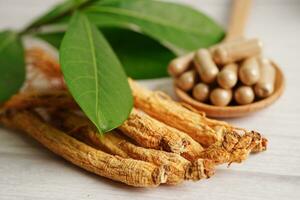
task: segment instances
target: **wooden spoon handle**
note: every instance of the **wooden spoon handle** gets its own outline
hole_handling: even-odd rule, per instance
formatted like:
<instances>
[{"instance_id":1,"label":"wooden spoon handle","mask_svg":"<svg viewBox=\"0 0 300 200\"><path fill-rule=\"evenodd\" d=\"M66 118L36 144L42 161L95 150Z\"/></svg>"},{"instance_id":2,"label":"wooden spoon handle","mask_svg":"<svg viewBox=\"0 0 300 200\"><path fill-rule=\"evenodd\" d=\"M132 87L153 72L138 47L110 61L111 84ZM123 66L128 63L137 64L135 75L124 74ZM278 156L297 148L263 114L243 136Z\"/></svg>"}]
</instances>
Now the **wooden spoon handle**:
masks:
<instances>
[{"instance_id":1,"label":"wooden spoon handle","mask_svg":"<svg viewBox=\"0 0 300 200\"><path fill-rule=\"evenodd\" d=\"M244 33L245 26L247 18L249 14L250 9L252 2L252 0L233 0L233 4L231 16L230 15L229 27L225 40L226 41L236 39L242 37L243 37Z\"/></svg>"}]
</instances>

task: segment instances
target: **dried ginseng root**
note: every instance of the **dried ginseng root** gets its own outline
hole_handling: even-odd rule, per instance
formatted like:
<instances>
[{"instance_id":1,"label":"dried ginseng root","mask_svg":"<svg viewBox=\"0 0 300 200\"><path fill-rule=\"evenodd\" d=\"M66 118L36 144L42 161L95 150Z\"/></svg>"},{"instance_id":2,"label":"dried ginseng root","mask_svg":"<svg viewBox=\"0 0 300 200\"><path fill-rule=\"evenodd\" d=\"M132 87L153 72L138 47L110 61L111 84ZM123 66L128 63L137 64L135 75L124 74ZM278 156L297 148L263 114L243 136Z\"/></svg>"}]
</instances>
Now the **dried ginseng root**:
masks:
<instances>
[{"instance_id":1,"label":"dried ginseng root","mask_svg":"<svg viewBox=\"0 0 300 200\"><path fill-rule=\"evenodd\" d=\"M143 88L130 79L129 80L130 84L134 98L134 103L137 108L139 108L151 116L171 126L189 134L192 138L204 146L207 147L213 144L219 140L221 136L217 134L215 130L208 126L205 121L205 118L200 115L190 111L176 102L170 99L170 97L160 92L154 92Z\"/></svg>"},{"instance_id":2,"label":"dried ginseng root","mask_svg":"<svg viewBox=\"0 0 300 200\"><path fill-rule=\"evenodd\" d=\"M215 144L204 151L202 147L185 133L177 130L162 123L145 114L136 111L135 113L140 116L130 117L123 125L127 130L131 130L126 135L132 138L142 147L160 149L165 146L164 150L168 149L166 145L160 146L161 144L162 133L169 131L161 131L161 129L170 129L169 134L171 138L175 135L174 138L181 137L183 141L187 141L185 144L185 152L181 153L182 156L191 161L197 160L199 157L204 158L209 158L213 160L218 164L235 162L239 162L246 158L250 151L253 152L258 152L266 150L267 140L261 136L253 138L253 141L258 144L254 147L245 145L239 149L240 154L231 155L233 151L223 148L223 143L227 143L227 145L234 146L242 137L238 134L236 134L234 128L223 122L206 118L206 123L222 136ZM16 108L20 109L38 107L70 108L77 108L77 106L69 94L62 91L54 93L29 95L21 94L15 95L11 100L6 103L6 108ZM247 133L248 137L253 137L258 134ZM228 140L232 135L236 136L234 140ZM189 110L187 111L196 115L200 115L197 113ZM222 156L226 154L226 158ZM187 109L184 106L183 109ZM168 144L172 144L170 141ZM245 144L244 142L239 144Z\"/></svg>"},{"instance_id":3,"label":"dried ginseng root","mask_svg":"<svg viewBox=\"0 0 300 200\"><path fill-rule=\"evenodd\" d=\"M163 149L170 152L181 153L185 151L185 148L188 143L185 139L180 137L178 134L174 133L177 130L173 130L160 122L135 109L133 109L129 117L119 128L122 132L128 136L133 139L140 145L144 147L156 149Z\"/></svg>"},{"instance_id":4,"label":"dried ginseng root","mask_svg":"<svg viewBox=\"0 0 300 200\"><path fill-rule=\"evenodd\" d=\"M65 86L60 66L55 57L43 49L38 47L33 47L26 50L26 80L24 85L21 91L41 91L57 89L64 89Z\"/></svg>"},{"instance_id":5,"label":"dried ginseng root","mask_svg":"<svg viewBox=\"0 0 300 200\"><path fill-rule=\"evenodd\" d=\"M26 63L29 64L30 64L35 67L42 71L42 73L46 74L48 78L57 78L62 77L62 73L60 67L60 66L56 59L44 50L40 48L36 47L32 47L32 48L26 50Z\"/></svg>"},{"instance_id":6,"label":"dried ginseng root","mask_svg":"<svg viewBox=\"0 0 300 200\"><path fill-rule=\"evenodd\" d=\"M205 178L208 178L214 174L214 164L212 161L204 159L199 159L194 162L189 161L177 154L154 149L149 149L137 146L132 143L115 131L112 131L102 136L100 136L93 124L88 119L69 112L59 112L54 115L54 118L58 120L63 127L62 128L67 132L68 132L89 144L101 149L111 154L118 155L126 158L129 157L134 159L146 161L154 164L158 166L165 166L167 177L167 184L177 184L185 180L197 180Z\"/></svg>"},{"instance_id":7,"label":"dried ginseng root","mask_svg":"<svg viewBox=\"0 0 300 200\"><path fill-rule=\"evenodd\" d=\"M189 160L195 160L203 150L202 146L191 138L190 136L183 132L169 126L151 117L146 114L141 112L134 108L129 117L119 128L123 133L134 140L140 145L147 148L162 149L172 152L176 153L180 153Z\"/></svg>"},{"instance_id":8,"label":"dried ginseng root","mask_svg":"<svg viewBox=\"0 0 300 200\"><path fill-rule=\"evenodd\" d=\"M17 128L26 132L32 137L38 141L50 150L76 165L89 171L102 176L137 187L153 187L166 182L167 176L163 167L158 167L155 165L147 162L111 155L99 150L93 148L58 130L46 123L42 121L39 117L32 113L27 111L18 111L20 112L2 113L0 117L0 122L5 125L12 128Z\"/></svg>"},{"instance_id":9,"label":"dried ginseng root","mask_svg":"<svg viewBox=\"0 0 300 200\"><path fill-rule=\"evenodd\" d=\"M148 90L140 86L132 80L128 79L133 93L135 106L139 108L151 116L163 122L184 132L189 134L192 138L202 144L203 146L208 147L217 142L223 142L225 135L232 132L236 130L241 130L230 125L225 122L209 119L203 115L189 107L180 104L172 100L170 97L163 93ZM266 149L267 141L265 138L261 138L257 146L254 147L249 151L256 152L262 151Z\"/></svg>"},{"instance_id":10,"label":"dried ginseng root","mask_svg":"<svg viewBox=\"0 0 300 200\"><path fill-rule=\"evenodd\" d=\"M29 108L44 107L60 107L72 109L79 108L71 96L67 91L61 90L55 90L57 91L37 92L29 92L19 93L11 97L9 101L5 102L6 103L2 106L6 109L18 109L20 110Z\"/></svg>"},{"instance_id":11,"label":"dried ginseng root","mask_svg":"<svg viewBox=\"0 0 300 200\"><path fill-rule=\"evenodd\" d=\"M187 134L169 126L153 118L148 115L138 111L137 109L133 109L133 110L127 121L126 121L118 128L121 130L128 136L137 142L139 145L147 148L162 149L170 152L179 153L188 160L194 160L198 158L200 153L203 149L201 145L195 141ZM80 109L68 92L64 91L52 91L54 92L40 93L20 93L12 97L4 106L7 109L23 109L41 107L51 108Z\"/></svg>"},{"instance_id":12,"label":"dried ginseng root","mask_svg":"<svg viewBox=\"0 0 300 200\"><path fill-rule=\"evenodd\" d=\"M247 158L251 151L258 151L254 149L264 146L266 146L265 141L259 133L252 131L253 132L248 132L242 135L242 136L234 131L231 131L223 135L225 136L222 141L219 141L209 147L199 154L201 158L210 159L214 161L217 164L230 163L235 162L239 163Z\"/></svg>"}]
</instances>

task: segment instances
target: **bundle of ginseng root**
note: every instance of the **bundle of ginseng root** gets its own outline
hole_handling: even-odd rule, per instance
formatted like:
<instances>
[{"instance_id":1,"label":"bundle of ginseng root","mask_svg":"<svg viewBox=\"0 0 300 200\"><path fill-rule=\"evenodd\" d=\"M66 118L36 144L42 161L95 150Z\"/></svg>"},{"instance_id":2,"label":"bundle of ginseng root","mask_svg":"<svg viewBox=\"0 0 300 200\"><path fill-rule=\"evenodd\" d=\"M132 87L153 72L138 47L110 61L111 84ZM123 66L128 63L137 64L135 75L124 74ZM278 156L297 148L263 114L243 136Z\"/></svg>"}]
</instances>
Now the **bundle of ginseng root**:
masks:
<instances>
[{"instance_id":1,"label":"bundle of ginseng root","mask_svg":"<svg viewBox=\"0 0 300 200\"><path fill-rule=\"evenodd\" d=\"M49 84L46 88L38 88L34 83L34 75L29 76L23 89L3 105L1 106L0 123L8 127L18 129L25 132L50 150L76 165L96 174L137 187L151 187L163 184L178 184L185 180L198 180L211 177L215 172L215 166L226 163L241 162L252 152L258 152L266 150L267 140L258 133L234 127L225 122L209 119L203 114L186 105L174 101L165 94L159 91L151 91L141 87L130 78L129 81L134 98L134 107L128 119L117 129L100 136L95 127L82 112L64 85L63 79L56 60L44 50L37 48L27 49L27 67L28 74L33 71Z\"/></svg>"}]
</instances>

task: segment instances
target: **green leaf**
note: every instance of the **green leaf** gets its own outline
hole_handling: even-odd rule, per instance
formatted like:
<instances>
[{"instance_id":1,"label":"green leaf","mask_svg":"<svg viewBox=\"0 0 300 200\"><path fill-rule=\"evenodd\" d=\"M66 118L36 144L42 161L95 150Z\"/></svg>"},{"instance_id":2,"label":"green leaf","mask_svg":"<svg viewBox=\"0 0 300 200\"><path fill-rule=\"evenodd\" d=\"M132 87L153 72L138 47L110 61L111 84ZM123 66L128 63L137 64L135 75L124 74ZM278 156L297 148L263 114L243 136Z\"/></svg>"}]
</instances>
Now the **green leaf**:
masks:
<instances>
[{"instance_id":1,"label":"green leaf","mask_svg":"<svg viewBox=\"0 0 300 200\"><path fill-rule=\"evenodd\" d=\"M20 39L16 33L9 31L0 32L0 103L5 101L9 99L13 94L17 93L20 88L24 82L25 78L24 50Z\"/></svg>"},{"instance_id":2,"label":"green leaf","mask_svg":"<svg viewBox=\"0 0 300 200\"><path fill-rule=\"evenodd\" d=\"M39 38L49 43L50 44L54 47L58 49L59 49L61 42L64 36L65 32L51 32L49 33L38 33L34 35L34 36Z\"/></svg>"},{"instance_id":3,"label":"green leaf","mask_svg":"<svg viewBox=\"0 0 300 200\"><path fill-rule=\"evenodd\" d=\"M135 79L147 79L164 77L168 76L167 71L167 66L170 60L176 56L173 53L163 46L156 41L144 35L127 30L123 29L115 28L104 28L106 29L101 29L122 63L127 75Z\"/></svg>"},{"instance_id":4,"label":"green leaf","mask_svg":"<svg viewBox=\"0 0 300 200\"><path fill-rule=\"evenodd\" d=\"M148 79L164 77L168 76L167 71L167 66L170 60L176 56L173 53L163 46L156 41L144 35L128 30L117 28L102 28L101 30L117 55L123 66L125 70L127 75L135 79ZM53 33L42 33L34 35L48 42L57 48L59 48L64 32L57 32Z\"/></svg>"},{"instance_id":5,"label":"green leaf","mask_svg":"<svg viewBox=\"0 0 300 200\"><path fill-rule=\"evenodd\" d=\"M113 51L105 39L95 26L91 24L83 14L75 13L71 20L67 31L63 39L60 49L60 62L66 83L71 93L76 101L85 113L98 129L101 134L117 127L123 123L127 118L133 106L133 99L126 75Z\"/></svg>"},{"instance_id":6,"label":"green leaf","mask_svg":"<svg viewBox=\"0 0 300 200\"><path fill-rule=\"evenodd\" d=\"M223 29L210 18L196 10L186 6L177 4L157 1L143 0L102 0L84 9L84 10L90 20L100 27L107 26L111 26L122 27L126 26L144 33L158 40L172 49L176 52L179 50L184 51L189 51L197 49L200 47L208 47L222 40L224 33Z\"/></svg>"},{"instance_id":7,"label":"green leaf","mask_svg":"<svg viewBox=\"0 0 300 200\"><path fill-rule=\"evenodd\" d=\"M59 18L65 16L63 15L69 14L73 11L82 6L95 1L96 0L67 0L63 2L57 5L56 5L43 15L41 16L30 24L28 28L35 27L42 25L47 24L54 21Z\"/></svg>"}]
</instances>

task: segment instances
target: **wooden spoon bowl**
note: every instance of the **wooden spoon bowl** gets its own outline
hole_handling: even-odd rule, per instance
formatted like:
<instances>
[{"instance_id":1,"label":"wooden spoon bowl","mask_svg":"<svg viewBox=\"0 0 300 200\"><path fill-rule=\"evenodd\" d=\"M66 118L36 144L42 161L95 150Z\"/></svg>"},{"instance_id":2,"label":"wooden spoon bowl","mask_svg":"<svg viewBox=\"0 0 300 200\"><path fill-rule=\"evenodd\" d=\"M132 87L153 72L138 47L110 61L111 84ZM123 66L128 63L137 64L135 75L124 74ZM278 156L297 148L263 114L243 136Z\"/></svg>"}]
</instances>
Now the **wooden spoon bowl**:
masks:
<instances>
[{"instance_id":1,"label":"wooden spoon bowl","mask_svg":"<svg viewBox=\"0 0 300 200\"><path fill-rule=\"evenodd\" d=\"M244 105L233 105L222 107L216 106L209 104L200 102L196 100L184 91L179 88L175 85L175 92L179 99L197 109L197 110L205 112L207 116L218 118L231 118L245 116L253 113L267 107L276 101L282 94L284 90L285 83L284 76L282 72L278 66L272 60L272 64L276 69L276 78L274 91L272 95L266 98L258 100L250 104Z\"/></svg>"}]
</instances>

